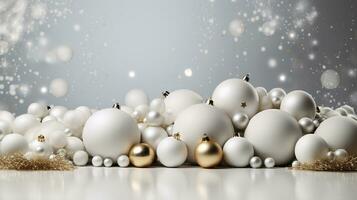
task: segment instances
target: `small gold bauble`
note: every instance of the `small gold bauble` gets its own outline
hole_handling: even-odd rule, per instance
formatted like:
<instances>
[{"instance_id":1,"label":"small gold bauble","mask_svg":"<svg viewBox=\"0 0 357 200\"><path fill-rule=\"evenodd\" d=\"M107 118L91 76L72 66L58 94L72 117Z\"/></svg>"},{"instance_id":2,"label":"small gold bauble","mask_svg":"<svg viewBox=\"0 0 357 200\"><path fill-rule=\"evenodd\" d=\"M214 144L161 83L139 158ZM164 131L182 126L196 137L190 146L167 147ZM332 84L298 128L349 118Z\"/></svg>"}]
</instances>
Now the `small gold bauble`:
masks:
<instances>
[{"instance_id":1,"label":"small gold bauble","mask_svg":"<svg viewBox=\"0 0 357 200\"><path fill-rule=\"evenodd\" d=\"M213 141L211 141L209 137L205 134L204 135L200 143L196 146L195 150L195 154L194 154L196 162L202 167L207 168L211 168L217 166L221 161L223 156L223 152L222 149L219 144Z\"/></svg>"},{"instance_id":2,"label":"small gold bauble","mask_svg":"<svg viewBox=\"0 0 357 200\"><path fill-rule=\"evenodd\" d=\"M155 153L152 147L149 145L145 143L135 144L130 150L129 155L130 162L135 166L138 167L146 167L151 165L154 161L155 157Z\"/></svg>"}]
</instances>

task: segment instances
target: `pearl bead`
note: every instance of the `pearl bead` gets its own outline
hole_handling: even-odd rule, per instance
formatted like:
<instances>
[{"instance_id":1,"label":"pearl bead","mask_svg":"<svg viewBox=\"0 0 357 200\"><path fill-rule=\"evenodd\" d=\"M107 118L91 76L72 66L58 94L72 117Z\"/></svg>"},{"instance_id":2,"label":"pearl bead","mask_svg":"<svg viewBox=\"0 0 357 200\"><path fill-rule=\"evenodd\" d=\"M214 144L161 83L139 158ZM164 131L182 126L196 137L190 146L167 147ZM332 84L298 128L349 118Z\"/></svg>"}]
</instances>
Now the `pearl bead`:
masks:
<instances>
[{"instance_id":1,"label":"pearl bead","mask_svg":"<svg viewBox=\"0 0 357 200\"><path fill-rule=\"evenodd\" d=\"M103 164L104 162L104 166L106 167L110 167L114 164L113 163L112 159L108 158L105 158Z\"/></svg>"},{"instance_id":2,"label":"pearl bead","mask_svg":"<svg viewBox=\"0 0 357 200\"><path fill-rule=\"evenodd\" d=\"M250 166L253 168L260 168L262 165L262 161L260 157L255 156L251 158L250 161Z\"/></svg>"},{"instance_id":3,"label":"pearl bead","mask_svg":"<svg viewBox=\"0 0 357 200\"><path fill-rule=\"evenodd\" d=\"M271 99L274 107L277 108L279 108L281 103L283 99L286 95L286 92L281 88L275 88L271 90L268 94L268 95Z\"/></svg>"},{"instance_id":4,"label":"pearl bead","mask_svg":"<svg viewBox=\"0 0 357 200\"><path fill-rule=\"evenodd\" d=\"M103 161L102 157L98 156L94 156L92 159L92 165L96 167L98 167L102 166L103 162Z\"/></svg>"},{"instance_id":5,"label":"pearl bead","mask_svg":"<svg viewBox=\"0 0 357 200\"><path fill-rule=\"evenodd\" d=\"M341 161L346 160L348 156L348 152L344 149L338 149L334 152L336 159Z\"/></svg>"},{"instance_id":6,"label":"pearl bead","mask_svg":"<svg viewBox=\"0 0 357 200\"><path fill-rule=\"evenodd\" d=\"M133 110L131 117L132 115L132 119L133 117L137 122L138 120L138 122L143 120L144 118L144 114L141 112L137 110L135 110L134 112Z\"/></svg>"},{"instance_id":7,"label":"pearl bead","mask_svg":"<svg viewBox=\"0 0 357 200\"><path fill-rule=\"evenodd\" d=\"M166 129L166 131L168 135L168 136L172 136L173 134L173 125L169 125Z\"/></svg>"},{"instance_id":8,"label":"pearl bead","mask_svg":"<svg viewBox=\"0 0 357 200\"><path fill-rule=\"evenodd\" d=\"M327 157L330 161L331 160L335 159L335 153L333 151L329 151L326 155L326 159Z\"/></svg>"},{"instance_id":9,"label":"pearl bead","mask_svg":"<svg viewBox=\"0 0 357 200\"><path fill-rule=\"evenodd\" d=\"M315 130L315 126L313 121L309 118L308 117L304 117L302 118L298 121L298 122L300 126L305 133L311 133Z\"/></svg>"},{"instance_id":10,"label":"pearl bead","mask_svg":"<svg viewBox=\"0 0 357 200\"><path fill-rule=\"evenodd\" d=\"M240 130L244 130L247 126L249 122L249 119L248 115L247 115L243 113L237 113L233 116L232 120L234 127Z\"/></svg>"},{"instance_id":11,"label":"pearl bead","mask_svg":"<svg viewBox=\"0 0 357 200\"><path fill-rule=\"evenodd\" d=\"M300 166L300 162L296 160L292 162L292 167L295 168L299 167Z\"/></svg>"},{"instance_id":12,"label":"pearl bead","mask_svg":"<svg viewBox=\"0 0 357 200\"><path fill-rule=\"evenodd\" d=\"M273 168L275 165L275 160L272 158L269 157L265 159L264 162L265 167L269 168Z\"/></svg>"},{"instance_id":13,"label":"pearl bead","mask_svg":"<svg viewBox=\"0 0 357 200\"><path fill-rule=\"evenodd\" d=\"M117 162L120 168L121 167L128 167L130 163L129 157L126 155L122 155L118 157Z\"/></svg>"},{"instance_id":14,"label":"pearl bead","mask_svg":"<svg viewBox=\"0 0 357 200\"><path fill-rule=\"evenodd\" d=\"M73 161L76 166L83 166L87 164L88 162L89 157L87 152L80 150L81 151L76 151L73 156Z\"/></svg>"},{"instance_id":15,"label":"pearl bead","mask_svg":"<svg viewBox=\"0 0 357 200\"><path fill-rule=\"evenodd\" d=\"M164 121L164 118L163 117L159 112L155 111L151 111L146 115L145 122L150 126L161 126Z\"/></svg>"},{"instance_id":16,"label":"pearl bead","mask_svg":"<svg viewBox=\"0 0 357 200\"><path fill-rule=\"evenodd\" d=\"M320 122L318 119L315 119L314 121L313 119L313 123L316 129L318 126L319 128Z\"/></svg>"}]
</instances>

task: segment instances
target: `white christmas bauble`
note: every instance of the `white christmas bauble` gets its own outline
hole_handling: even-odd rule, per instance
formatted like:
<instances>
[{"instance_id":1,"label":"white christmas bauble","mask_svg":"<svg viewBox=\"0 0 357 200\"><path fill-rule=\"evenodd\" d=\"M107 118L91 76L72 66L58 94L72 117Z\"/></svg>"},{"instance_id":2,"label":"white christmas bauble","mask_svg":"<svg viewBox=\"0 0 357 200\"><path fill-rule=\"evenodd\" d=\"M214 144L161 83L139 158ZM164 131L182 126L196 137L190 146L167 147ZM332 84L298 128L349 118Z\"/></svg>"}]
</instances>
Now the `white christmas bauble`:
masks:
<instances>
[{"instance_id":1,"label":"white christmas bauble","mask_svg":"<svg viewBox=\"0 0 357 200\"><path fill-rule=\"evenodd\" d=\"M103 162L104 166L106 167L110 167L114 164L113 163L112 159L108 158L105 158Z\"/></svg>"},{"instance_id":2,"label":"white christmas bauble","mask_svg":"<svg viewBox=\"0 0 357 200\"><path fill-rule=\"evenodd\" d=\"M49 112L47 108L47 105L40 103L33 103L31 104L30 104L27 110L28 114L31 114L37 117L38 118L42 118L48 115Z\"/></svg>"},{"instance_id":3,"label":"white christmas bauble","mask_svg":"<svg viewBox=\"0 0 357 200\"><path fill-rule=\"evenodd\" d=\"M274 109L270 109L261 112L254 116L250 121L245 131L245 136L248 140L254 146L254 150L256 154L263 159L270 157L275 160L276 165L283 165L289 163L293 159L294 155L294 147L296 142L302 135L301 130L296 120L292 116L285 112L280 110Z\"/></svg>"},{"instance_id":4,"label":"white christmas bauble","mask_svg":"<svg viewBox=\"0 0 357 200\"><path fill-rule=\"evenodd\" d=\"M240 137L232 137L225 143L223 147L224 159L227 164L234 167L245 167L249 165L250 158L251 159L254 155L254 150L253 146L246 138Z\"/></svg>"},{"instance_id":5,"label":"white christmas bauble","mask_svg":"<svg viewBox=\"0 0 357 200\"><path fill-rule=\"evenodd\" d=\"M183 89L179 89L181 90L176 90L170 93L164 100L165 105L166 107L166 111L169 112L172 116L173 121L175 120L179 113L192 105L202 103L203 99L200 95L195 92L191 90Z\"/></svg>"},{"instance_id":6,"label":"white christmas bauble","mask_svg":"<svg viewBox=\"0 0 357 200\"><path fill-rule=\"evenodd\" d=\"M161 126L163 124L164 120L164 118L159 112L155 111L149 111L146 116L145 119L145 123L149 125L150 126Z\"/></svg>"},{"instance_id":7,"label":"white christmas bauble","mask_svg":"<svg viewBox=\"0 0 357 200\"><path fill-rule=\"evenodd\" d=\"M232 118L232 122L235 128L240 130L244 130L247 126L249 122L249 117L244 113L237 113L235 114L234 114Z\"/></svg>"},{"instance_id":8,"label":"white christmas bauble","mask_svg":"<svg viewBox=\"0 0 357 200\"><path fill-rule=\"evenodd\" d=\"M344 105L340 107L346 110L348 114L355 114L354 108L348 105Z\"/></svg>"},{"instance_id":9,"label":"white christmas bauble","mask_svg":"<svg viewBox=\"0 0 357 200\"><path fill-rule=\"evenodd\" d=\"M259 111L267 110L268 109L272 109L274 107L273 104L273 103L270 97L268 96L263 96L259 98Z\"/></svg>"},{"instance_id":10,"label":"white christmas bauble","mask_svg":"<svg viewBox=\"0 0 357 200\"><path fill-rule=\"evenodd\" d=\"M121 110L126 113L130 115L132 115L132 114L134 110L134 109L128 106L120 106L120 110Z\"/></svg>"},{"instance_id":11,"label":"white christmas bauble","mask_svg":"<svg viewBox=\"0 0 357 200\"><path fill-rule=\"evenodd\" d=\"M149 100L146 94L143 90L135 89L133 89L128 92L125 97L125 103L128 107L129 106L133 108L136 108L137 106L145 104L146 105L148 104Z\"/></svg>"},{"instance_id":12,"label":"white christmas bauble","mask_svg":"<svg viewBox=\"0 0 357 200\"><path fill-rule=\"evenodd\" d=\"M269 91L268 96L270 97L274 108L280 108L280 105L283 99L286 95L286 92L281 88L273 88L273 89Z\"/></svg>"},{"instance_id":13,"label":"white christmas bauble","mask_svg":"<svg viewBox=\"0 0 357 200\"><path fill-rule=\"evenodd\" d=\"M55 117L60 120L62 120L64 116L68 109L66 107L62 106L56 106L52 108L51 108L49 112L50 115Z\"/></svg>"},{"instance_id":14,"label":"white christmas bauble","mask_svg":"<svg viewBox=\"0 0 357 200\"><path fill-rule=\"evenodd\" d=\"M65 132L61 130L59 130L52 132L48 137L48 142L53 148L57 149L64 148L67 144L67 137Z\"/></svg>"},{"instance_id":15,"label":"white christmas bauble","mask_svg":"<svg viewBox=\"0 0 357 200\"><path fill-rule=\"evenodd\" d=\"M304 118L301 118L298 122L300 126L305 133L312 133L315 129L315 125L312 119L311 119L307 117L302 117Z\"/></svg>"},{"instance_id":16,"label":"white christmas bauble","mask_svg":"<svg viewBox=\"0 0 357 200\"><path fill-rule=\"evenodd\" d=\"M253 168L260 168L262 165L262 161L260 157L256 156L255 156L251 158L250 161L250 166Z\"/></svg>"},{"instance_id":17,"label":"white christmas bauble","mask_svg":"<svg viewBox=\"0 0 357 200\"><path fill-rule=\"evenodd\" d=\"M306 92L301 90L296 90L287 94L282 101L280 107L280 109L287 112L293 116L298 120L299 120L304 117L307 117L311 119L315 118L316 112L316 104L312 96Z\"/></svg>"},{"instance_id":18,"label":"white christmas bauble","mask_svg":"<svg viewBox=\"0 0 357 200\"><path fill-rule=\"evenodd\" d=\"M90 109L91 108L89 108L85 106L80 106L78 107L74 110L79 111L82 113L81 115L84 121L85 122L86 122L88 118L92 115L92 113Z\"/></svg>"},{"instance_id":19,"label":"white christmas bauble","mask_svg":"<svg viewBox=\"0 0 357 200\"><path fill-rule=\"evenodd\" d=\"M10 124L12 124L15 119L15 118L10 112L6 111L1 111L0 109L0 120L8 122Z\"/></svg>"},{"instance_id":20,"label":"white christmas bauble","mask_svg":"<svg viewBox=\"0 0 357 200\"><path fill-rule=\"evenodd\" d=\"M215 106L224 110L228 114L232 117L235 113L239 112L247 114L250 117L257 113L259 106L259 97L257 92L255 88L249 83L243 80L239 79L228 79L219 84L215 89L212 95L212 99Z\"/></svg>"},{"instance_id":21,"label":"white christmas bauble","mask_svg":"<svg viewBox=\"0 0 357 200\"><path fill-rule=\"evenodd\" d=\"M318 128L316 129L315 134L320 136L326 141L330 148L335 149L343 149L347 150L350 154L357 154L357 122L347 117L339 116L329 118L322 122Z\"/></svg>"},{"instance_id":22,"label":"white christmas bauble","mask_svg":"<svg viewBox=\"0 0 357 200\"><path fill-rule=\"evenodd\" d=\"M52 133L56 132L58 131L63 133L65 137L65 133L66 127L61 122L54 120L51 121L49 121L41 123L41 125L29 130L25 134L26 139L30 142L37 139L39 135L41 135L45 136L45 137L48 142L51 141ZM54 139L54 141L58 141L58 139ZM55 137L58 135L54 134ZM62 137L64 136L60 136L58 137Z\"/></svg>"},{"instance_id":23,"label":"white christmas bauble","mask_svg":"<svg viewBox=\"0 0 357 200\"><path fill-rule=\"evenodd\" d=\"M264 166L267 168L273 168L275 165L275 160L272 158L269 157L265 159L264 162Z\"/></svg>"},{"instance_id":24,"label":"white christmas bauble","mask_svg":"<svg viewBox=\"0 0 357 200\"><path fill-rule=\"evenodd\" d=\"M51 145L50 145L46 142L42 142L35 140L29 144L29 149L33 152L40 156L48 157L53 153L53 149L52 149Z\"/></svg>"},{"instance_id":25,"label":"white christmas bauble","mask_svg":"<svg viewBox=\"0 0 357 200\"><path fill-rule=\"evenodd\" d=\"M57 120L57 118L53 116L49 115L45 117L44 117L41 122L43 123L46 122L54 120Z\"/></svg>"},{"instance_id":26,"label":"white christmas bauble","mask_svg":"<svg viewBox=\"0 0 357 200\"><path fill-rule=\"evenodd\" d=\"M335 109L335 111L336 112L340 115L343 116L347 116L348 114L348 112L343 108L339 108Z\"/></svg>"},{"instance_id":27,"label":"white christmas bauble","mask_svg":"<svg viewBox=\"0 0 357 200\"><path fill-rule=\"evenodd\" d=\"M130 163L129 157L126 155L120 155L117 160L117 163L119 167L128 167Z\"/></svg>"},{"instance_id":28,"label":"white christmas bauble","mask_svg":"<svg viewBox=\"0 0 357 200\"><path fill-rule=\"evenodd\" d=\"M7 135L2 139L0 147L0 152L3 154L10 154L18 152L23 153L25 153L26 152L28 148L28 144L24 136L16 133L12 133Z\"/></svg>"},{"instance_id":29,"label":"white christmas bauble","mask_svg":"<svg viewBox=\"0 0 357 200\"><path fill-rule=\"evenodd\" d=\"M81 111L77 110L70 110L66 112L63 118L63 122L71 131L72 135L76 136L77 137L81 137L82 133L83 126L86 121L85 117L87 117Z\"/></svg>"},{"instance_id":30,"label":"white christmas bauble","mask_svg":"<svg viewBox=\"0 0 357 200\"><path fill-rule=\"evenodd\" d=\"M97 156L93 156L92 161L92 165L96 167L99 167L103 165L103 158L101 156L95 155Z\"/></svg>"},{"instance_id":31,"label":"white christmas bauble","mask_svg":"<svg viewBox=\"0 0 357 200\"><path fill-rule=\"evenodd\" d=\"M142 134L141 138L143 142L147 143L148 144L156 150L157 147L161 140L162 140L168 136L166 132L163 128L159 127L147 127Z\"/></svg>"},{"instance_id":32,"label":"white christmas bauble","mask_svg":"<svg viewBox=\"0 0 357 200\"><path fill-rule=\"evenodd\" d=\"M4 136L8 134L12 131L11 124L9 122L2 120L0 120L0 142L1 140Z\"/></svg>"},{"instance_id":33,"label":"white christmas bauble","mask_svg":"<svg viewBox=\"0 0 357 200\"><path fill-rule=\"evenodd\" d=\"M179 136L175 135L176 136L164 138L159 144L156 152L159 160L164 166L169 167L178 167L184 163L186 161L188 153L187 148L185 143L179 139Z\"/></svg>"},{"instance_id":34,"label":"white christmas bauble","mask_svg":"<svg viewBox=\"0 0 357 200\"><path fill-rule=\"evenodd\" d=\"M24 114L15 118L14 122L13 123L13 131L20 134L24 134L29 130L38 126L41 124L39 120L33 115L29 114Z\"/></svg>"},{"instance_id":35,"label":"white christmas bauble","mask_svg":"<svg viewBox=\"0 0 357 200\"><path fill-rule=\"evenodd\" d=\"M180 133L181 137L181 140L185 142L188 148L189 154L188 159L190 162L194 162L194 150L197 144L205 134L220 145L222 146L226 141L234 135L234 130L230 118L221 110L213 106L205 104L197 104L191 106L180 113L176 120L174 124L173 133Z\"/></svg>"},{"instance_id":36,"label":"white christmas bauble","mask_svg":"<svg viewBox=\"0 0 357 200\"><path fill-rule=\"evenodd\" d=\"M67 137L67 145L65 146L65 150L66 150L68 155L71 157L72 157L74 153L78 151L83 150L85 149L83 143L79 138L75 137Z\"/></svg>"},{"instance_id":37,"label":"white christmas bauble","mask_svg":"<svg viewBox=\"0 0 357 200\"><path fill-rule=\"evenodd\" d=\"M150 108L153 112L154 111L158 112L162 114L165 112L166 108L165 103L163 98L155 98L157 99L153 99L150 104Z\"/></svg>"},{"instance_id":38,"label":"white christmas bauble","mask_svg":"<svg viewBox=\"0 0 357 200\"><path fill-rule=\"evenodd\" d=\"M307 134L300 138L296 144L295 149L295 155L298 161L302 163L307 163L311 162L325 158L329 150L327 143L319 136L315 134Z\"/></svg>"},{"instance_id":39,"label":"white christmas bauble","mask_svg":"<svg viewBox=\"0 0 357 200\"><path fill-rule=\"evenodd\" d=\"M73 155L73 161L76 166L85 166L88 162L89 158L88 153L82 150L78 151L76 151Z\"/></svg>"},{"instance_id":40,"label":"white christmas bauble","mask_svg":"<svg viewBox=\"0 0 357 200\"><path fill-rule=\"evenodd\" d=\"M267 96L268 94L267 90L263 87L256 87L256 90L260 99L262 97L264 96Z\"/></svg>"},{"instance_id":41,"label":"white christmas bauble","mask_svg":"<svg viewBox=\"0 0 357 200\"><path fill-rule=\"evenodd\" d=\"M344 149L338 149L334 151L334 154L336 159L341 161L346 160L348 156L348 152Z\"/></svg>"},{"instance_id":42,"label":"white christmas bauble","mask_svg":"<svg viewBox=\"0 0 357 200\"><path fill-rule=\"evenodd\" d=\"M107 157L113 159L117 159L119 155L126 154L128 153L132 145L140 142L140 132L136 123L131 117L131 116L124 112L117 109L109 108L111 109L104 109L95 113L89 118L84 127L82 136L85 147L89 154L93 155L99 155L103 157Z\"/></svg>"}]
</instances>

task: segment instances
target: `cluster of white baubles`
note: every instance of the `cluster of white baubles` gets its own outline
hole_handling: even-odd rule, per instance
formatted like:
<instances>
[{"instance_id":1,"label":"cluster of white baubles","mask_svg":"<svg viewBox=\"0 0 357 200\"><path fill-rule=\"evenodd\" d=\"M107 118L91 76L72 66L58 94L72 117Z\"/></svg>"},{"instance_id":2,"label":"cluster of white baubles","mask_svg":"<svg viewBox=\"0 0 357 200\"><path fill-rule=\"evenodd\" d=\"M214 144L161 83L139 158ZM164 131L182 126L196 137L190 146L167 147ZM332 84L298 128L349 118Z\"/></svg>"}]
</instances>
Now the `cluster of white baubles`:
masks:
<instances>
[{"instance_id":1,"label":"cluster of white baubles","mask_svg":"<svg viewBox=\"0 0 357 200\"><path fill-rule=\"evenodd\" d=\"M132 146L141 142L148 144L156 151L158 161L166 167L178 167L186 162L195 163L195 148L205 134L223 148L223 155L224 163L233 167L245 167L249 166L256 168L263 166L270 168L276 165L285 166L289 164L296 158L294 165L326 158L335 159L343 159L349 154L357 154L357 118L352 107L345 105L335 109L327 107L317 107L313 97L303 90L297 90L286 93L282 88L275 88L269 91L262 87L254 88L249 82L249 76L242 79L228 79L219 84L213 92L211 99L206 104L200 95L191 90L183 89L165 93L161 96L150 101L144 91L136 89L129 91L125 98L125 105L116 104L111 108L97 110L82 106L71 110L62 106L48 107L40 103L33 103L28 108L28 113L15 117L7 111L0 111L0 153L7 154L17 152L21 152L30 158L34 156L46 156L50 158L55 154L60 154L72 160L74 164L80 166L87 165L90 161L93 166L104 166L109 167L116 164L121 167L127 167L130 163L129 152Z\"/></svg>"}]
</instances>

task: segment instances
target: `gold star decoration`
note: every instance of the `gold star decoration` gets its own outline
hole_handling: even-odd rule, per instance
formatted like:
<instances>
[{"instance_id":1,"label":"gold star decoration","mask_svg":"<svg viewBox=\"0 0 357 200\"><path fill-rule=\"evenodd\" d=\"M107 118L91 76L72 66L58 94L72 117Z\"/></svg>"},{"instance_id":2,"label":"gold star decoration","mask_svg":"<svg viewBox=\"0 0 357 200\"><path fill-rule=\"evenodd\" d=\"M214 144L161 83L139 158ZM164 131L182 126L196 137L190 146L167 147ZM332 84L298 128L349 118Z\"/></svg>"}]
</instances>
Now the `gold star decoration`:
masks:
<instances>
[{"instance_id":1,"label":"gold star decoration","mask_svg":"<svg viewBox=\"0 0 357 200\"><path fill-rule=\"evenodd\" d=\"M247 107L247 103L244 101L242 102L241 103L241 107L243 108Z\"/></svg>"}]
</instances>

